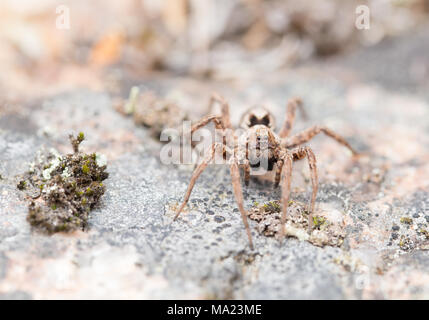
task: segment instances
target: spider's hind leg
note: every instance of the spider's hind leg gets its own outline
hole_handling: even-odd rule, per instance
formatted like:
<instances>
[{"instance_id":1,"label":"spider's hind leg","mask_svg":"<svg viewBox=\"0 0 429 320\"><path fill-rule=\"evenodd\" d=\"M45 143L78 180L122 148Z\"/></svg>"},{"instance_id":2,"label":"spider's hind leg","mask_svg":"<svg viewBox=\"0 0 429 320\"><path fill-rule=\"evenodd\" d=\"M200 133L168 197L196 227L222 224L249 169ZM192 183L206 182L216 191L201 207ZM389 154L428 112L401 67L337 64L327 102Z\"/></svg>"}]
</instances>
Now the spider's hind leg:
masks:
<instances>
[{"instance_id":1,"label":"spider's hind leg","mask_svg":"<svg viewBox=\"0 0 429 320\"><path fill-rule=\"evenodd\" d=\"M316 125L305 130L285 140L283 139L285 147L295 147L311 140L315 136L321 133L323 133L337 141L339 143L346 147L355 155L358 154L345 139L341 136L335 132L328 128L321 126Z\"/></svg>"},{"instance_id":2,"label":"spider's hind leg","mask_svg":"<svg viewBox=\"0 0 429 320\"><path fill-rule=\"evenodd\" d=\"M284 121L283 125L278 135L282 138L287 137L290 132L292 129L293 123L294 125L296 109L299 108L305 119L307 116L303 107L302 106L302 100L299 98L293 98L289 100L287 104L286 117Z\"/></svg>"}]
</instances>

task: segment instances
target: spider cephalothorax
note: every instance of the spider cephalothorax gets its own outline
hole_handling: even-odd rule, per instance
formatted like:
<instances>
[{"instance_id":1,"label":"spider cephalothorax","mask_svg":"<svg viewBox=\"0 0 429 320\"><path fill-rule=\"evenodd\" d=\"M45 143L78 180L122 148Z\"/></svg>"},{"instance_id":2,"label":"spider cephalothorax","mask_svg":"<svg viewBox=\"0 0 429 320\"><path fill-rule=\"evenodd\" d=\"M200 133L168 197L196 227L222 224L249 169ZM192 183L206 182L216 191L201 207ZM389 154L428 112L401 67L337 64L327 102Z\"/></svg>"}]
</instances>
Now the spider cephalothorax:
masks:
<instances>
[{"instance_id":1,"label":"spider cephalothorax","mask_svg":"<svg viewBox=\"0 0 429 320\"><path fill-rule=\"evenodd\" d=\"M312 186L312 194L309 211L309 229L313 223L312 215L314 209L318 186L316 159L312 150L306 146L300 146L308 141L321 132L329 136L348 148L355 154L354 150L345 139L326 127L314 126L295 135L288 137L295 119L296 108L301 107L301 100L297 98L289 100L286 111L286 118L281 129L278 134L274 132L275 120L272 114L264 108L260 107L249 109L243 116L240 123L241 131L232 132L232 127L230 122L229 105L220 95L213 94L210 100L210 106L217 101L221 106L221 115L207 116L192 127L191 134L212 121L217 129L225 135L232 134L234 139L228 139L229 143L214 142L202 162L198 165L193 174L183 202L176 212L175 220L188 201L194 185L197 179L218 152L225 156L230 169L234 193L246 230L251 248L253 248L252 240L247 218L248 213L244 208L239 168L243 169L245 183L248 184L252 174L258 174L262 171L275 171L275 187L281 184L281 196L282 210L280 234L283 239L290 191L293 161L307 158L310 171Z\"/></svg>"},{"instance_id":2,"label":"spider cephalothorax","mask_svg":"<svg viewBox=\"0 0 429 320\"><path fill-rule=\"evenodd\" d=\"M259 168L263 170L272 171L275 163L281 157L279 153L281 151L280 147L281 141L271 128L262 124L258 124L250 127L239 136L238 141L238 159L241 160L240 163L245 163L248 161L251 168ZM248 184L248 180L246 179L246 184Z\"/></svg>"}]
</instances>

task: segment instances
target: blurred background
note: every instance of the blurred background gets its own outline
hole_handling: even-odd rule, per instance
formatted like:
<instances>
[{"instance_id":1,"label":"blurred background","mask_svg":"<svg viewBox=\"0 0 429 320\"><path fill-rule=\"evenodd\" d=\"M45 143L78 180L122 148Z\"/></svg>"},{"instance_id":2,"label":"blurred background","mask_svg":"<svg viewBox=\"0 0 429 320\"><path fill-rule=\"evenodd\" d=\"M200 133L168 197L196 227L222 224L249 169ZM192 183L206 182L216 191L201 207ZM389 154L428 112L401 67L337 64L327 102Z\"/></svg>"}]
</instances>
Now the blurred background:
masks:
<instances>
[{"instance_id":1,"label":"blurred background","mask_svg":"<svg viewBox=\"0 0 429 320\"><path fill-rule=\"evenodd\" d=\"M261 72L268 73L313 59L326 59L332 56L351 52L363 46L371 46L387 38L395 37L411 31L426 21L429 10L429 0L356 0L302 1L280 0L127 0L120 1L106 0L85 1L81 0L66 1L48 0L2 0L0 8L0 96L4 99L18 99L37 96L81 86L88 86L93 89L103 88L111 81L120 81L125 73L144 75L156 72L220 79L253 76ZM359 5L368 5L370 9L370 30L358 30L355 25L357 16L356 9Z\"/></svg>"}]
</instances>

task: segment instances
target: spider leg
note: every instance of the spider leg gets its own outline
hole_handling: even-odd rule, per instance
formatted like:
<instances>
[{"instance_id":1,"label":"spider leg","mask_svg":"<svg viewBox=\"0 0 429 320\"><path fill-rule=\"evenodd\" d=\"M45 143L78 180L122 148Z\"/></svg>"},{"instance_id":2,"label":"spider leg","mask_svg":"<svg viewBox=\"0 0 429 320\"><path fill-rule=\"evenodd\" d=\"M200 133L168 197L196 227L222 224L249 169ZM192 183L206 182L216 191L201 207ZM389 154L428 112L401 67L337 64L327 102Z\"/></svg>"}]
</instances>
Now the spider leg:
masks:
<instances>
[{"instance_id":1,"label":"spider leg","mask_svg":"<svg viewBox=\"0 0 429 320\"><path fill-rule=\"evenodd\" d=\"M245 185L247 186L249 185L250 177L250 164L249 160L246 159L244 162L243 166L244 170L244 177Z\"/></svg>"},{"instance_id":2,"label":"spider leg","mask_svg":"<svg viewBox=\"0 0 429 320\"><path fill-rule=\"evenodd\" d=\"M285 225L287 216L287 212L289 199L291 187L292 171L293 157L291 153L287 152L283 160L283 164L281 174L281 195L282 211L280 227L280 241L284 240L285 230Z\"/></svg>"},{"instance_id":3,"label":"spider leg","mask_svg":"<svg viewBox=\"0 0 429 320\"><path fill-rule=\"evenodd\" d=\"M191 130L191 134L192 134L197 130L203 127L208 124L208 123L213 122L216 128L217 129L221 129L221 130L225 129L225 127L223 123L222 118L219 116L213 115L209 115L211 116L207 116L200 120L199 122L192 126Z\"/></svg>"},{"instance_id":4,"label":"spider leg","mask_svg":"<svg viewBox=\"0 0 429 320\"><path fill-rule=\"evenodd\" d=\"M316 125L305 130L283 141L284 146L288 148L297 146L306 142L310 140L319 133L323 133L328 136L332 138L349 149L353 154L353 155L357 155L357 153L351 146L344 138L333 131L325 127L318 126Z\"/></svg>"},{"instance_id":5,"label":"spider leg","mask_svg":"<svg viewBox=\"0 0 429 320\"><path fill-rule=\"evenodd\" d=\"M191 133L190 137L192 137L193 133L211 122L213 122L217 130L220 130L223 136L224 145L226 144L226 140L224 131L225 127L223 122L222 117L215 115L210 115L205 117L191 127ZM196 142L191 139L191 145L193 149L196 145Z\"/></svg>"},{"instance_id":6,"label":"spider leg","mask_svg":"<svg viewBox=\"0 0 429 320\"><path fill-rule=\"evenodd\" d=\"M209 112L212 113L212 109L214 104L217 102L221 105L221 108L222 120L226 128L232 128L230 120L229 104L227 102L222 96L216 93L212 93L212 94L209 101Z\"/></svg>"},{"instance_id":7,"label":"spider leg","mask_svg":"<svg viewBox=\"0 0 429 320\"><path fill-rule=\"evenodd\" d=\"M280 185L279 184L281 178L281 174L283 166L283 162L284 163L282 159L281 159L277 161L276 166L276 172L275 179L274 188L276 188Z\"/></svg>"},{"instance_id":8,"label":"spider leg","mask_svg":"<svg viewBox=\"0 0 429 320\"><path fill-rule=\"evenodd\" d=\"M292 150L294 160L299 160L307 157L310 173L312 185L312 195L310 205L310 213L308 219L308 227L310 231L313 226L313 215L315 206L315 202L318 189L318 179L316 159L314 154L310 147L302 147L301 148Z\"/></svg>"},{"instance_id":9,"label":"spider leg","mask_svg":"<svg viewBox=\"0 0 429 320\"><path fill-rule=\"evenodd\" d=\"M218 144L214 143L211 150L203 160L197 167L194 171L191 178L187 191L186 191L184 199L181 205L177 211L175 216L173 220L174 221L176 220L188 201L191 193L196 181L200 175L205 169L210 161L212 160L215 154L215 152L218 146L221 146Z\"/></svg>"},{"instance_id":10,"label":"spider leg","mask_svg":"<svg viewBox=\"0 0 429 320\"><path fill-rule=\"evenodd\" d=\"M302 106L302 100L299 98L294 98L289 100L287 104L286 117L282 127L278 135L282 138L287 137L290 132L294 123L296 110L298 108L300 108L302 113L305 119L307 117L304 109Z\"/></svg>"},{"instance_id":11,"label":"spider leg","mask_svg":"<svg viewBox=\"0 0 429 320\"><path fill-rule=\"evenodd\" d=\"M243 195L241 186L240 181L240 175L237 162L235 159L231 162L230 169L230 170L232 182L234 193L242 218L246 230L250 245L250 246L253 251L253 244L250 229L247 218L247 212L244 207L243 202Z\"/></svg>"}]
</instances>

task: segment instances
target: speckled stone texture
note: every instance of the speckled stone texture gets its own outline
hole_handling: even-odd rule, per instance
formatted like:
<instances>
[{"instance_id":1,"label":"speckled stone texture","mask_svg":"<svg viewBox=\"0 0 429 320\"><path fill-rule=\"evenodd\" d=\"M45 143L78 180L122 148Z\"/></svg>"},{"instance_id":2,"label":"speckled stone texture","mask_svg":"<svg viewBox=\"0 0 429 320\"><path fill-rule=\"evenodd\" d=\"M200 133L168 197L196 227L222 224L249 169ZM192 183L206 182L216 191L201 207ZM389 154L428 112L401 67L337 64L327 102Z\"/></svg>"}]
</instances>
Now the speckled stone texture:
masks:
<instances>
[{"instance_id":1,"label":"speckled stone texture","mask_svg":"<svg viewBox=\"0 0 429 320\"><path fill-rule=\"evenodd\" d=\"M411 88L403 83L406 79L394 81L395 71L384 82L383 59L386 43L344 59L333 59L322 64L314 63L291 70L230 83L209 83L190 79L165 77L130 79L123 83L123 97L132 84L143 85L164 94L173 90L187 96L194 120L203 115L210 91L219 91L231 102L233 123L237 124L240 115L248 105L263 102L277 115L278 125L284 120L286 98L301 95L310 119L304 122L298 115L294 133L313 124L325 124L345 136L362 155L358 160L352 160L348 151L323 135L311 141L318 160L320 185L316 208L341 217L345 224L345 241L340 248L316 246L290 237L281 244L256 232L256 222L250 222L256 250L250 250L244 228L233 197L228 168L221 166L211 166L202 175L195 187L189 204L180 219L173 223L173 209L183 198L193 167L162 164L159 159L161 144L153 139L148 132L114 110L112 94L81 89L72 90L15 107L0 109L0 292L3 299L90 298L116 298L149 299L168 298L320 299L429 298L429 245L427 233L429 229L429 99L422 89L428 87L429 79L425 78ZM100 206L90 213L89 231L48 236L31 229L26 220L28 201L16 187L19 174L23 173L40 149L54 147L63 153L71 151L67 139L69 133L83 131L87 139L80 147L85 152L99 152L107 155L109 178L104 182L107 189ZM280 191L253 180L244 190L246 206L279 199ZM306 161L295 163L292 199L307 202L311 191ZM415 52L427 52L428 36L417 34L414 43ZM390 68L414 54L402 49L403 56L388 55L392 61ZM411 39L396 41L395 47L409 46Z\"/></svg>"}]
</instances>

